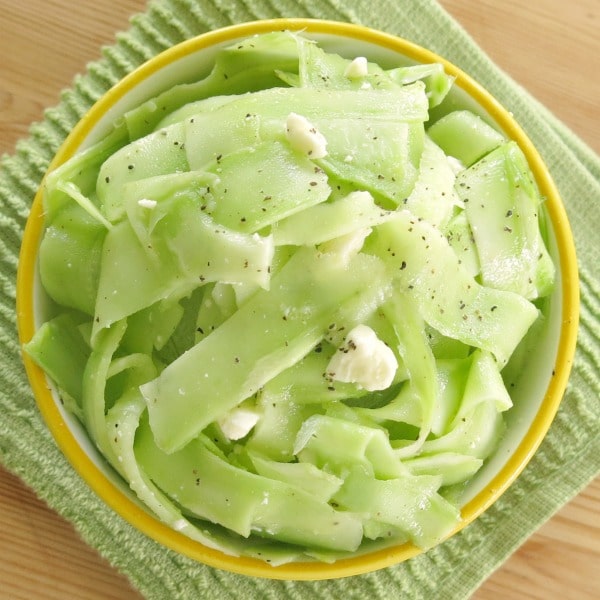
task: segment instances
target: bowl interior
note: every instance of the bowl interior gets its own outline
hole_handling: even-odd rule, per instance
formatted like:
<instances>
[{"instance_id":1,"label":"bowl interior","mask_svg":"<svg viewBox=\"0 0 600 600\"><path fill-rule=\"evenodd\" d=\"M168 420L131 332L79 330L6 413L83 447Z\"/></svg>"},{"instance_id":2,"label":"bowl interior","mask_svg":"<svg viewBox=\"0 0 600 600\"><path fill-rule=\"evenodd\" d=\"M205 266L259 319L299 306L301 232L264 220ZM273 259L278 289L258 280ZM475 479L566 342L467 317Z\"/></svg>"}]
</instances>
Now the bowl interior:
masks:
<instances>
[{"instance_id":1,"label":"bowl interior","mask_svg":"<svg viewBox=\"0 0 600 600\"><path fill-rule=\"evenodd\" d=\"M558 407L566 382L574 348L577 298L573 288L577 288L573 245L560 199L537 153L515 122L484 90L457 69L431 53L400 39L359 27L338 23L286 20L246 24L213 32L182 44L166 52L128 76L100 100L74 130L58 153L54 166L103 137L117 118L129 109L177 83L196 80L209 73L218 48L254 34L276 29L302 29L327 49L351 58L362 54L387 67L416 62L444 62L448 71L456 77L456 84L445 105L471 109L519 144L526 154L546 203L549 249L557 267L557 285L546 305L543 325L537 334L536 352L528 356L526 376L519 376L523 371L517 368L509 384L515 405L507 415L507 432L496 452L465 489L462 499L464 525L472 520L490 505L516 477L540 443ZM162 524L145 510L126 484L101 457L78 420L67 412L43 374L25 357L26 366L42 413L66 455L83 477L108 504L145 533L172 548L211 565L252 575L293 579L312 579L350 575L390 565L418 553L412 545L383 549L332 564L294 564L272 567L255 560L230 557L204 547ZM46 319L49 305L40 284L35 262L35 254L43 229L41 198L38 193L28 224L23 246L19 277L19 320L21 339L25 343Z\"/></svg>"}]
</instances>

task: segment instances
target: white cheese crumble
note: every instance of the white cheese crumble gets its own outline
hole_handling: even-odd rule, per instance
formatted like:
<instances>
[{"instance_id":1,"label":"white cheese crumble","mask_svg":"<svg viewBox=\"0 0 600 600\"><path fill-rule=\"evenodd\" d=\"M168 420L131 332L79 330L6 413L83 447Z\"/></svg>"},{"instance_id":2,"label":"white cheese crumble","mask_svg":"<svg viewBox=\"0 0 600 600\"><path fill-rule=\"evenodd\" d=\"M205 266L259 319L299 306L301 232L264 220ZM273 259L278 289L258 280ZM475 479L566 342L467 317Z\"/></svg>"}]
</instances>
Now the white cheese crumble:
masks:
<instances>
[{"instance_id":1,"label":"white cheese crumble","mask_svg":"<svg viewBox=\"0 0 600 600\"><path fill-rule=\"evenodd\" d=\"M336 381L354 383L368 391L383 390L390 386L393 381L398 365L397 360L393 352L376 334L371 328L365 325L358 325L349 332L344 342L337 350L331 359L327 367L327 375Z\"/></svg>"},{"instance_id":2,"label":"white cheese crumble","mask_svg":"<svg viewBox=\"0 0 600 600\"><path fill-rule=\"evenodd\" d=\"M138 205L144 208L150 209L154 209L157 205L157 201L150 199L144 198L137 201Z\"/></svg>"},{"instance_id":3,"label":"white cheese crumble","mask_svg":"<svg viewBox=\"0 0 600 600\"><path fill-rule=\"evenodd\" d=\"M239 407L232 410L223 417L218 420L218 424L225 436L230 440L238 440L244 437L251 431L258 421L259 417L258 413L248 409Z\"/></svg>"},{"instance_id":4,"label":"white cheese crumble","mask_svg":"<svg viewBox=\"0 0 600 600\"><path fill-rule=\"evenodd\" d=\"M307 155L311 158L322 158L327 156L327 142L324 136L303 116L293 112L288 115L286 122L286 135L288 140L293 148Z\"/></svg>"},{"instance_id":5,"label":"white cheese crumble","mask_svg":"<svg viewBox=\"0 0 600 600\"><path fill-rule=\"evenodd\" d=\"M345 70L344 75L349 78L358 78L366 76L368 73L368 65L366 57L362 56L357 57L349 63Z\"/></svg>"}]
</instances>

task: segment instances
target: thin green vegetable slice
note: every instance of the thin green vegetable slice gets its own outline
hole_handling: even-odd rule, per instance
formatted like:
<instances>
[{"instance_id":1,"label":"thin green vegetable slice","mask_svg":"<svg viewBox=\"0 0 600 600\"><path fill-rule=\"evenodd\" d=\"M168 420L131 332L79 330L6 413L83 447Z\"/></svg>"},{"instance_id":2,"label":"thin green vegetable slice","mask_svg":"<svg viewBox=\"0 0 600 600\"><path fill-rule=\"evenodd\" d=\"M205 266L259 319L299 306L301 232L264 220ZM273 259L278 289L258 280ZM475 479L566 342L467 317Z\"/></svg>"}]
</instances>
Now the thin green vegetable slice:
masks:
<instances>
[{"instance_id":1,"label":"thin green vegetable slice","mask_svg":"<svg viewBox=\"0 0 600 600\"><path fill-rule=\"evenodd\" d=\"M89 315L94 315L101 267L101 255L107 229L75 202L64 206L47 227L39 249L39 268L41 281L47 294L60 305L78 310Z\"/></svg>"},{"instance_id":2,"label":"thin green vegetable slice","mask_svg":"<svg viewBox=\"0 0 600 600\"><path fill-rule=\"evenodd\" d=\"M456 189L463 200L477 249L481 267L482 284L490 287L515 292L531 300L548 294L554 283L554 266L546 248L540 231L539 216L541 201L522 152L513 141L501 146L458 176Z\"/></svg>"},{"instance_id":3,"label":"thin green vegetable slice","mask_svg":"<svg viewBox=\"0 0 600 600\"><path fill-rule=\"evenodd\" d=\"M158 204L152 218L155 222L138 223L144 230L145 243L140 242L129 221L121 221L107 235L104 243L94 324L95 334L111 324L151 305L160 300L177 300L191 293L194 288L207 281L250 282L263 286L268 286L268 271L273 251L272 239L254 235L247 235L229 230L216 223L199 209L197 199L185 192Z\"/></svg>"},{"instance_id":4,"label":"thin green vegetable slice","mask_svg":"<svg viewBox=\"0 0 600 600\"><path fill-rule=\"evenodd\" d=\"M259 390L261 386L306 355L324 336L330 322L334 322L339 306L361 294L363 286L385 287L382 265L376 258L359 255L345 268L341 268L334 258L308 249L298 251L273 279L269 291L260 292L191 350L169 365L157 379L142 386L142 392L147 400L151 425L159 447L168 452L181 448L211 422ZM240 345L235 342L242 330L252 344Z\"/></svg>"},{"instance_id":5,"label":"thin green vegetable slice","mask_svg":"<svg viewBox=\"0 0 600 600\"><path fill-rule=\"evenodd\" d=\"M419 476L405 476L384 480L370 477L361 470L355 470L345 479L345 484L334 498L337 503L346 510L367 514L373 521L394 526L405 532L416 545L425 548L431 547L440 541L455 527L458 517L458 510L437 493L440 481L439 477Z\"/></svg>"},{"instance_id":6,"label":"thin green vegetable slice","mask_svg":"<svg viewBox=\"0 0 600 600\"><path fill-rule=\"evenodd\" d=\"M289 542L308 546L334 550L351 551L357 549L362 536L362 526L359 518L351 513L338 511L305 490L292 483L255 474L232 465L223 457L211 452L200 436L174 454L165 454L156 446L152 433L148 427L141 427L136 444L136 454L145 471L160 487L176 497L178 502L188 514L221 524L242 536L247 537L253 532L259 536L274 537ZM300 513L305 514L305 519L297 519Z\"/></svg>"},{"instance_id":7,"label":"thin green vegetable slice","mask_svg":"<svg viewBox=\"0 0 600 600\"><path fill-rule=\"evenodd\" d=\"M466 271L449 245L445 236L436 228L425 221L416 218L406 211L398 211L395 218L377 227L376 235L367 249L388 263L391 275L401 291L414 298L425 321L443 334L472 346L487 350L492 353L500 365L504 366L522 338L538 316L538 310L522 296L516 293L489 288L481 285Z\"/></svg>"}]
</instances>

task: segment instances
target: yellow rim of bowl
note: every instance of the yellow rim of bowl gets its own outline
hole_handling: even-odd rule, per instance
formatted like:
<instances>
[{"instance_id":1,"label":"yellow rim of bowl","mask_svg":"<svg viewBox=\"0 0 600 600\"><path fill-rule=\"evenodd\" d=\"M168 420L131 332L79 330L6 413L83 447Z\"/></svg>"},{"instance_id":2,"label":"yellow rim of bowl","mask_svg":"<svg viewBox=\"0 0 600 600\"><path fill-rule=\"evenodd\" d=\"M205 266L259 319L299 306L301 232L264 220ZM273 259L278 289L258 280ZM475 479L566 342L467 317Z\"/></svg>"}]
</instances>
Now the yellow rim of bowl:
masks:
<instances>
[{"instance_id":1,"label":"yellow rim of bowl","mask_svg":"<svg viewBox=\"0 0 600 600\"><path fill-rule=\"evenodd\" d=\"M471 522L491 505L516 479L539 446L557 411L567 384L576 346L579 307L579 289L575 248L566 212L554 183L535 147L512 117L488 92L462 71L438 55L404 39L361 26L339 22L304 19L274 19L240 24L203 34L170 48L133 71L105 94L76 126L60 148L50 166L49 171L70 158L105 112L130 90L162 68L193 52L244 37L275 30L303 30L308 33L335 35L371 43L397 52L420 63L440 62L456 79L455 84L476 100L504 130L507 136L517 142L526 155L546 204L559 248L562 294L562 322L558 352L552 378L533 424L512 456L487 486L462 508L462 522L451 535ZM76 470L101 499L127 521L155 540L172 549L210 566L247 575L278 579L311 580L344 577L364 573L393 565L421 553L420 549L410 544L378 550L367 554L340 560L332 564L309 562L272 566L253 558L229 556L200 544L169 527L152 516L116 487L85 453L64 421L49 389L45 374L24 352L23 359L39 409L62 451ZM17 279L17 313L20 344L28 343L34 333L34 280L36 269L36 253L43 231L42 186L34 200L25 229L19 260Z\"/></svg>"}]
</instances>

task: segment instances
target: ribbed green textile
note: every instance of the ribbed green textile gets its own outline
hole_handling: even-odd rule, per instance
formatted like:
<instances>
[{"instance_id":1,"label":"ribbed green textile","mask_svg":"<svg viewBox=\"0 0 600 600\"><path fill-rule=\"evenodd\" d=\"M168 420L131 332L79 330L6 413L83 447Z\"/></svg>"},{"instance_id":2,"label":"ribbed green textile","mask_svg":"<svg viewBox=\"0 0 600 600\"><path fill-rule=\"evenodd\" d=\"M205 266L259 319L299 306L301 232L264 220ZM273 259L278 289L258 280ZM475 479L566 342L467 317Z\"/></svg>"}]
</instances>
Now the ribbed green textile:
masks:
<instances>
[{"instance_id":1,"label":"ribbed green textile","mask_svg":"<svg viewBox=\"0 0 600 600\"><path fill-rule=\"evenodd\" d=\"M43 122L32 126L29 138L18 144L15 156L4 156L0 163L0 461L35 490L48 504L73 523L85 540L97 549L149 599L295 599L464 599L533 532L600 471L600 272L600 245L596 242L600 224L600 159L551 114L499 70L451 17L433 0L158 0L150 4L146 13L134 17L129 31L119 35L117 43L65 92L59 106L48 111ZM15 281L19 244L32 199L51 157L76 121L109 86L149 57L184 39L231 23L279 16L325 18L359 23L400 35L442 54L478 80L508 108L522 124L548 164L568 210L577 245L581 271L582 317L575 365L569 389L547 439L521 477L499 501L478 520L442 546L398 566L367 575L323 582L279 582L244 577L205 567L165 549L146 538L109 510L75 473L58 450L37 411L21 362L15 324Z\"/></svg>"}]
</instances>

